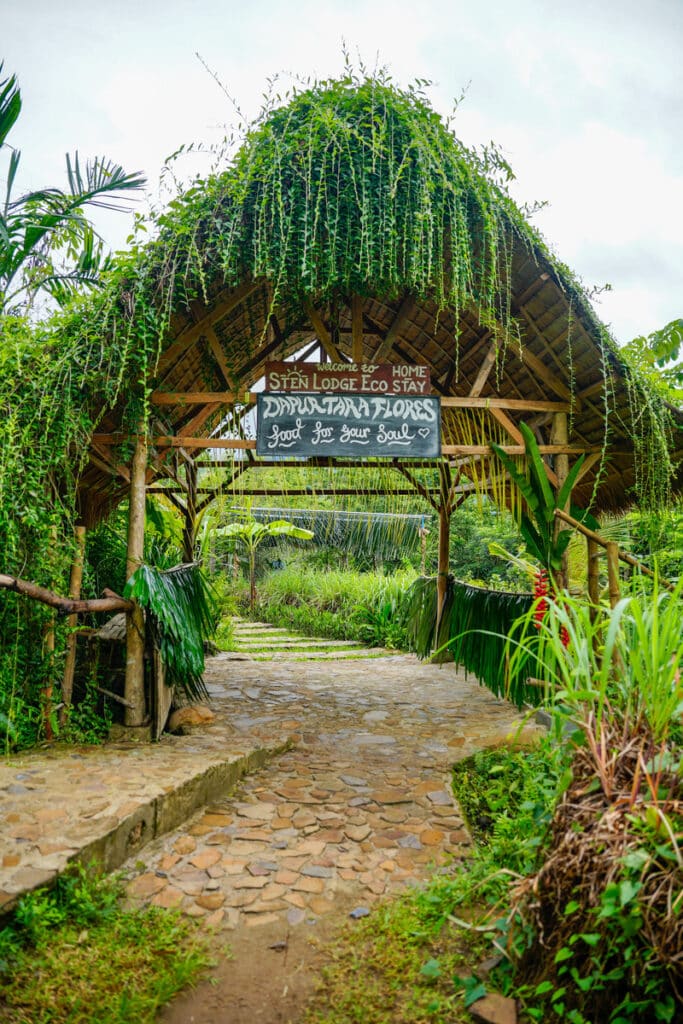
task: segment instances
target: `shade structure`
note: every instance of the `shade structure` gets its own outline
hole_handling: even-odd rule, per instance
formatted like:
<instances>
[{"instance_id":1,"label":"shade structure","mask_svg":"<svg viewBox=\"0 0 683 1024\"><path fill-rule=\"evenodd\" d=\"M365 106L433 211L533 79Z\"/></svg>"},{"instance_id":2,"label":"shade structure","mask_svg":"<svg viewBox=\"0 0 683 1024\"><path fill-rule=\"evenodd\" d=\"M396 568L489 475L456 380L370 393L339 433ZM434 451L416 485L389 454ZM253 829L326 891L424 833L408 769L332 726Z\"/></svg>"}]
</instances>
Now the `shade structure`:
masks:
<instances>
[{"instance_id":1,"label":"shade structure","mask_svg":"<svg viewBox=\"0 0 683 1024\"><path fill-rule=\"evenodd\" d=\"M433 393L441 398L443 458L454 494L489 487L505 496L490 455L491 440L521 453L520 421L528 422L536 434L552 481L581 453L586 461L574 495L579 503L601 511L623 509L639 499L655 500L680 482L682 416L645 385L624 361L579 284L532 229L496 179L499 170L462 146L417 90L400 91L381 78L320 83L261 118L225 172L193 185L159 220L159 237L126 259L106 293L89 312L89 334L99 331L103 345L119 345L126 364L135 367L135 387L124 386L102 413L78 487L83 521L92 524L128 492L125 447L132 434L131 400L148 404L144 418L150 446L147 483L185 478L185 467L213 449L236 453L240 471L257 465L251 439L240 426L266 363L305 352L334 363L413 363L430 368Z\"/></svg>"}]
</instances>

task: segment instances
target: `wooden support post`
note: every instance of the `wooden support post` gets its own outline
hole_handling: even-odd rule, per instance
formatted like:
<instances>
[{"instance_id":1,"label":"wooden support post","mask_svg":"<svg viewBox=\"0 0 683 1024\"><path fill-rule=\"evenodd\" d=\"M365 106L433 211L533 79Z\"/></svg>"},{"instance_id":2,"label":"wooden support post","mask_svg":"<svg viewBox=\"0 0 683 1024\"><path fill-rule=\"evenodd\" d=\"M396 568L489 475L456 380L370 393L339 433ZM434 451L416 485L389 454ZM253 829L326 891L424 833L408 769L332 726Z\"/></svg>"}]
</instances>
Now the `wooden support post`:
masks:
<instances>
[{"instance_id":1,"label":"wooden support post","mask_svg":"<svg viewBox=\"0 0 683 1024\"><path fill-rule=\"evenodd\" d=\"M438 554L437 581L437 611L435 633L435 647L440 647L439 637L446 597L450 563L449 554L451 508L449 504L447 494L443 494L438 511L439 519Z\"/></svg>"},{"instance_id":2,"label":"wooden support post","mask_svg":"<svg viewBox=\"0 0 683 1024\"><path fill-rule=\"evenodd\" d=\"M608 580L610 607L614 609L620 598L619 565L619 548L616 542L609 541L606 545Z\"/></svg>"},{"instance_id":3,"label":"wooden support post","mask_svg":"<svg viewBox=\"0 0 683 1024\"><path fill-rule=\"evenodd\" d=\"M144 676L145 626L142 608L136 603L134 609L127 614L126 637L126 666L124 698L127 702L125 714L125 725L133 727L144 725L146 714ZM128 579L144 561L145 504L147 457L147 438L142 423L137 436L131 468L126 574Z\"/></svg>"},{"instance_id":4,"label":"wooden support post","mask_svg":"<svg viewBox=\"0 0 683 1024\"><path fill-rule=\"evenodd\" d=\"M68 713L72 699L73 685L76 661L77 641L75 630L77 623L77 614L70 614L67 619L68 633L66 645L66 654L62 687L62 705L59 716L60 726L64 727L67 721ZM75 526L75 537L76 547L71 567L69 590L69 597L75 600L80 599L84 559L86 530L85 526Z\"/></svg>"},{"instance_id":5,"label":"wooden support post","mask_svg":"<svg viewBox=\"0 0 683 1024\"><path fill-rule=\"evenodd\" d=\"M186 500L184 512L183 545L183 556L186 563L194 562L194 549L196 537L197 513L197 469L193 461L188 461L185 466L187 487L186 492Z\"/></svg>"},{"instance_id":6,"label":"wooden support post","mask_svg":"<svg viewBox=\"0 0 683 1024\"><path fill-rule=\"evenodd\" d=\"M551 436L551 444L568 445L568 417L566 412L555 412L553 418ZM554 456L554 469L557 479L556 495L558 494L569 474L569 456L565 453L559 453ZM562 568L556 580L559 590L568 589L569 584L568 573L568 556L566 550L562 558ZM560 523L556 518L555 525L555 535L560 532ZM561 510L568 512L570 505L569 499Z\"/></svg>"}]
</instances>

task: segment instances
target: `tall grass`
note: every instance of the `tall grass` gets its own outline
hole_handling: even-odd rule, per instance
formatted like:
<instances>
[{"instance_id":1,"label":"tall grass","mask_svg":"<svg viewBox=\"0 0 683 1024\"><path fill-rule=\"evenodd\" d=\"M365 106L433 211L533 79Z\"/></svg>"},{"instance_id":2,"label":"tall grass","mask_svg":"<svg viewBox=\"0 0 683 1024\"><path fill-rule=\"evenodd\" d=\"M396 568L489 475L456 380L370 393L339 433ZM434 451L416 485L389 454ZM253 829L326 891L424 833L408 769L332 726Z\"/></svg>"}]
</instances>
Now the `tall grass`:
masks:
<instances>
[{"instance_id":1,"label":"tall grass","mask_svg":"<svg viewBox=\"0 0 683 1024\"><path fill-rule=\"evenodd\" d=\"M255 615L273 624L304 631L317 636L356 640L400 647L406 646L403 630L398 624L398 613L405 591L417 575L412 568L403 569L390 576L346 570L317 569L301 564L295 564L270 574L261 584Z\"/></svg>"}]
</instances>

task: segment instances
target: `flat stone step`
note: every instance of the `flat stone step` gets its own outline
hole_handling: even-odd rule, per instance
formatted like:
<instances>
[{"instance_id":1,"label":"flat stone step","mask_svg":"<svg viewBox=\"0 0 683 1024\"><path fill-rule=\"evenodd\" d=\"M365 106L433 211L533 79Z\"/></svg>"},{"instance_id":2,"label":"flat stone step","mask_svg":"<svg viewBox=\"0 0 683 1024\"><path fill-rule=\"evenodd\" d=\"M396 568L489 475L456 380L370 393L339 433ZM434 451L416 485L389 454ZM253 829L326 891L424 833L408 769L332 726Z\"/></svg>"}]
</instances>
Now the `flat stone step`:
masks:
<instances>
[{"instance_id":1,"label":"flat stone step","mask_svg":"<svg viewBox=\"0 0 683 1024\"><path fill-rule=\"evenodd\" d=\"M317 639L305 637L295 637L289 636L285 638L268 638L267 642L268 646L285 647L293 646L318 647L326 647L332 649L354 647L362 647L363 645L351 640L331 640ZM254 642L244 642L240 640L240 647L247 650L252 649L261 645Z\"/></svg>"},{"instance_id":2,"label":"flat stone step","mask_svg":"<svg viewBox=\"0 0 683 1024\"><path fill-rule=\"evenodd\" d=\"M376 659L394 655L398 653L389 651L382 648L371 649L364 648L350 649L335 651L317 651L313 650L308 653L306 651L288 650L277 651L271 654L252 654L252 661L267 661L290 660L307 661Z\"/></svg>"}]
</instances>

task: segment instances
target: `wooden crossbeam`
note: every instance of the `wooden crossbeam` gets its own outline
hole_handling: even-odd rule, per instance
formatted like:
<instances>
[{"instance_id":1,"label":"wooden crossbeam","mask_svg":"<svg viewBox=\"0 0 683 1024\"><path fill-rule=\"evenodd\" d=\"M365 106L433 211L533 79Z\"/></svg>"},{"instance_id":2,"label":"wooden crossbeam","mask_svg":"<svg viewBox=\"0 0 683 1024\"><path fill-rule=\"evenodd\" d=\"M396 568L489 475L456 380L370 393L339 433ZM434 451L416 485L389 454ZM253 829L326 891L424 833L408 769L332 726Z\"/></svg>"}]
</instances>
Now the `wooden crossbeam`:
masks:
<instances>
[{"instance_id":1,"label":"wooden crossbeam","mask_svg":"<svg viewBox=\"0 0 683 1024\"><path fill-rule=\"evenodd\" d=\"M335 345L330 332L324 322L320 314L307 298L304 302L304 309L319 340L332 362L338 364L342 364L347 361Z\"/></svg>"},{"instance_id":2,"label":"wooden crossbeam","mask_svg":"<svg viewBox=\"0 0 683 1024\"><path fill-rule=\"evenodd\" d=\"M399 473L407 479L416 492L420 494L432 507L435 511L438 510L438 504L431 491L426 488L410 471L404 464L397 463L395 467Z\"/></svg>"},{"instance_id":3,"label":"wooden crossbeam","mask_svg":"<svg viewBox=\"0 0 683 1024\"><path fill-rule=\"evenodd\" d=\"M232 389L234 386L230 372L228 368L223 350L215 331L211 328L207 333L208 342L215 360L219 368L224 381L227 386Z\"/></svg>"},{"instance_id":4,"label":"wooden crossbeam","mask_svg":"<svg viewBox=\"0 0 683 1024\"><path fill-rule=\"evenodd\" d=\"M402 330L414 309L414 300L412 296L408 295L403 300L396 315L385 336L374 356L374 361L380 363L386 360Z\"/></svg>"},{"instance_id":5,"label":"wooden crossbeam","mask_svg":"<svg viewBox=\"0 0 683 1024\"><path fill-rule=\"evenodd\" d=\"M570 403L556 401L473 396L441 396L441 404L443 408L506 409L524 412L570 412ZM236 402L243 404L254 404L257 400L257 393L253 392L240 393L231 391L211 392L176 392L154 391L149 399L157 406L180 406L232 404Z\"/></svg>"},{"instance_id":6,"label":"wooden crossbeam","mask_svg":"<svg viewBox=\"0 0 683 1024\"><path fill-rule=\"evenodd\" d=\"M307 496L333 496L368 495L375 496L387 494L387 488L367 488L360 486L353 488L335 488L331 487L319 488L291 488L275 486L268 488L240 487L239 492L246 495L259 496L267 496L271 494L279 494L296 497ZM179 492L174 489L152 487L147 489L147 493L171 496ZM391 495L409 496L415 494L415 488L391 489ZM198 493L211 493L215 498L227 488L220 489L199 489Z\"/></svg>"},{"instance_id":7,"label":"wooden crossbeam","mask_svg":"<svg viewBox=\"0 0 683 1024\"><path fill-rule=\"evenodd\" d=\"M539 400L473 396L441 396L441 408L506 409L524 412L570 412L570 403Z\"/></svg>"},{"instance_id":8,"label":"wooden crossbeam","mask_svg":"<svg viewBox=\"0 0 683 1024\"><path fill-rule=\"evenodd\" d=\"M526 346L522 345L521 351L515 347L514 351L525 365L537 375L550 390L570 403L572 402L572 393L565 383L561 380L533 353L529 350ZM574 404L577 409L580 407L580 402L574 397Z\"/></svg>"},{"instance_id":9,"label":"wooden crossbeam","mask_svg":"<svg viewBox=\"0 0 683 1024\"><path fill-rule=\"evenodd\" d=\"M597 462L599 462L602 457L602 451L598 451L587 455L580 469L576 479L577 484L586 476Z\"/></svg>"},{"instance_id":10,"label":"wooden crossbeam","mask_svg":"<svg viewBox=\"0 0 683 1024\"><path fill-rule=\"evenodd\" d=\"M498 347L495 339L490 345L483 360L475 380L469 392L469 397L476 397L480 396L495 363Z\"/></svg>"}]
</instances>

